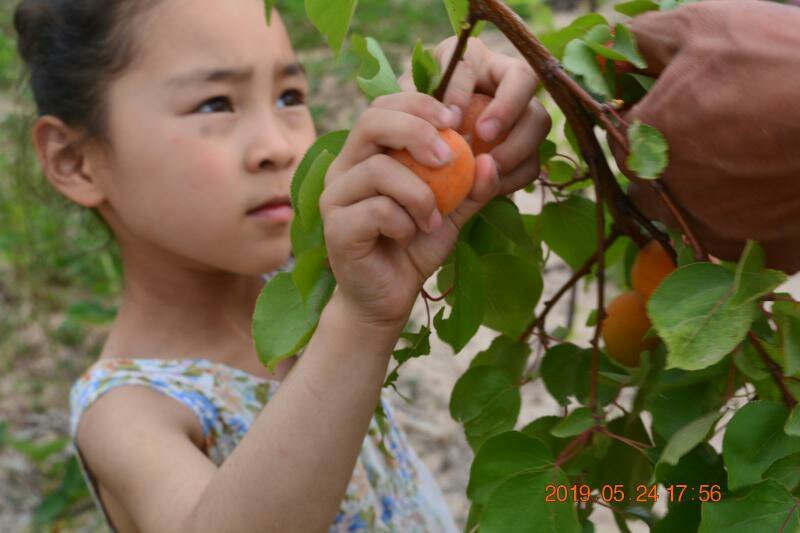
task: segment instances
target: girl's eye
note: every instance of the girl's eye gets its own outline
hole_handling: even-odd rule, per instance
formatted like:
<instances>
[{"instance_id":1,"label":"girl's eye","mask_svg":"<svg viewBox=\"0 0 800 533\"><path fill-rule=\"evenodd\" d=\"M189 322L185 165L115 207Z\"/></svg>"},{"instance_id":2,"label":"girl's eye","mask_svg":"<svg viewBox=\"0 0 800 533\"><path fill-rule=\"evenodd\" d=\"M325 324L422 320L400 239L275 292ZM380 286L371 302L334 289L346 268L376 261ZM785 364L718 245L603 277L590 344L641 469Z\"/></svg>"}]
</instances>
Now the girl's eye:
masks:
<instances>
[{"instance_id":1,"label":"girl's eye","mask_svg":"<svg viewBox=\"0 0 800 533\"><path fill-rule=\"evenodd\" d=\"M281 97L278 101L278 107L295 106L305 105L305 96L303 92L299 90L295 89L291 89L284 92Z\"/></svg>"},{"instance_id":2,"label":"girl's eye","mask_svg":"<svg viewBox=\"0 0 800 533\"><path fill-rule=\"evenodd\" d=\"M218 111L220 105L224 106L232 110L231 100L225 96L218 96L207 100L198 107L196 111L199 112L208 106L215 113L215 107Z\"/></svg>"}]
</instances>

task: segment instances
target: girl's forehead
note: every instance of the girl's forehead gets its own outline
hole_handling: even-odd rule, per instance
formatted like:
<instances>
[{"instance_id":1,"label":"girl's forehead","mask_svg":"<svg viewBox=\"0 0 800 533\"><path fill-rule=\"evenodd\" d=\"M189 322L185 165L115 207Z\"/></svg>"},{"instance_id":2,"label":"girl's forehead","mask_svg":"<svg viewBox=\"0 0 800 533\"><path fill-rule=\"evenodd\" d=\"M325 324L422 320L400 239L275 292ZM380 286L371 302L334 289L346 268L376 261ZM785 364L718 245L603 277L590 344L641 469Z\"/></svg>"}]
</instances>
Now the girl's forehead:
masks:
<instances>
[{"instance_id":1,"label":"girl's forehead","mask_svg":"<svg viewBox=\"0 0 800 533\"><path fill-rule=\"evenodd\" d=\"M264 65L295 62L295 54L282 20L276 10L272 14L271 23L267 25L263 0L163 0L141 24L138 38L140 67L155 76L173 75L177 71L184 71L194 65L238 65L247 64Z\"/></svg>"}]
</instances>

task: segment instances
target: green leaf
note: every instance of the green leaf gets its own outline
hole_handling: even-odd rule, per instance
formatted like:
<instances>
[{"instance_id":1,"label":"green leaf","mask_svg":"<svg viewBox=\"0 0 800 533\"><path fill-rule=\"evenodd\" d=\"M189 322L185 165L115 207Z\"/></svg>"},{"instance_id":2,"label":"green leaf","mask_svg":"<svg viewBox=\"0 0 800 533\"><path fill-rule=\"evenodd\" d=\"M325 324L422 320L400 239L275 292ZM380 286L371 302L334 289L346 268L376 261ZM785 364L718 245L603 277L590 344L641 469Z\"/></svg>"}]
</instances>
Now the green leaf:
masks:
<instances>
[{"instance_id":1,"label":"green leaf","mask_svg":"<svg viewBox=\"0 0 800 533\"><path fill-rule=\"evenodd\" d=\"M508 374L496 368L484 365L468 369L457 381L452 392L449 407L452 418L460 422L466 422L475 418L483 411L490 402L509 389L514 388L514 384Z\"/></svg>"},{"instance_id":2,"label":"green leaf","mask_svg":"<svg viewBox=\"0 0 800 533\"><path fill-rule=\"evenodd\" d=\"M714 411L686 425L674 434L665 447L658 462L676 465L682 457L693 449L699 444L705 440L711 430L722 415L722 413Z\"/></svg>"},{"instance_id":3,"label":"green leaf","mask_svg":"<svg viewBox=\"0 0 800 533\"><path fill-rule=\"evenodd\" d=\"M25 456L37 465L42 463L49 457L65 449L69 442L69 438L65 437L59 437L43 442L36 442L32 440L23 439L17 440L10 437L8 441L9 446Z\"/></svg>"},{"instance_id":4,"label":"green leaf","mask_svg":"<svg viewBox=\"0 0 800 533\"><path fill-rule=\"evenodd\" d=\"M578 435L582 433L595 425L593 414L591 409L587 407L580 407L572 412L560 422L552 428L551 433L554 437L564 438Z\"/></svg>"},{"instance_id":5,"label":"green leaf","mask_svg":"<svg viewBox=\"0 0 800 533\"><path fill-rule=\"evenodd\" d=\"M748 240L737 266L734 284L734 294L731 300L731 305L738 305L754 301L769 293L789 278L785 273L775 270L764 270L765 261L763 249L753 240Z\"/></svg>"},{"instance_id":6,"label":"green leaf","mask_svg":"<svg viewBox=\"0 0 800 533\"><path fill-rule=\"evenodd\" d=\"M764 401L748 403L738 410L727 426L723 441L723 456L728 472L729 487L733 490L760 482L763 474L775 461L794 453L800 452L800 438L787 435L783 429L789 413L787 408L781 404Z\"/></svg>"},{"instance_id":7,"label":"green leaf","mask_svg":"<svg viewBox=\"0 0 800 533\"><path fill-rule=\"evenodd\" d=\"M581 527L577 517L576 506L568 501L563 503L546 501L548 485L569 486L569 480L561 469L553 468L545 472L520 474L507 480L494 490L482 512L480 523L480 533L581 533Z\"/></svg>"},{"instance_id":8,"label":"green leaf","mask_svg":"<svg viewBox=\"0 0 800 533\"><path fill-rule=\"evenodd\" d=\"M566 70L583 81L589 91L607 100L613 98L613 92L606 79L595 56L595 52L585 41L578 39L574 39L567 44L564 50L563 65Z\"/></svg>"},{"instance_id":9,"label":"green leaf","mask_svg":"<svg viewBox=\"0 0 800 533\"><path fill-rule=\"evenodd\" d=\"M401 364L412 358L415 358L430 354L431 349L430 344L430 336L431 330L426 326L421 326L418 333L403 332L400 337L410 342L410 346L401 349L395 350L393 354L396 361Z\"/></svg>"},{"instance_id":10,"label":"green leaf","mask_svg":"<svg viewBox=\"0 0 800 533\"><path fill-rule=\"evenodd\" d=\"M509 198L500 196L494 199L487 204L478 212L478 216L502 235L522 248L533 252L534 248L533 242L530 236L526 231L522 217L517 206Z\"/></svg>"},{"instance_id":11,"label":"green leaf","mask_svg":"<svg viewBox=\"0 0 800 533\"><path fill-rule=\"evenodd\" d=\"M557 160L551 160L546 163L545 168L547 169L549 181L557 184L564 183L572 179L576 173L575 167L565 161Z\"/></svg>"},{"instance_id":12,"label":"green leaf","mask_svg":"<svg viewBox=\"0 0 800 533\"><path fill-rule=\"evenodd\" d=\"M774 303L772 308L773 318L778 328L780 346L783 357L782 361L784 374L788 376L796 374L800 369L800 304L796 302L778 301Z\"/></svg>"},{"instance_id":13,"label":"green leaf","mask_svg":"<svg viewBox=\"0 0 800 533\"><path fill-rule=\"evenodd\" d=\"M304 301L306 301L311 293L315 285L322 275L323 270L327 269L326 260L328 256L326 246L318 246L318 247L307 250L300 255L296 260L295 266L291 272L293 282L298 289Z\"/></svg>"},{"instance_id":14,"label":"green leaf","mask_svg":"<svg viewBox=\"0 0 800 533\"><path fill-rule=\"evenodd\" d=\"M651 391L651 395L647 402L647 406L653 417L653 431L665 439L669 440L679 431L693 421L701 418L711 411L717 409L722 400L721 394L715 387L712 378L706 377L703 382L679 387L658 387L658 383L651 386L657 387L655 391ZM669 372L685 372L676 370L671 370L663 373L661 378Z\"/></svg>"},{"instance_id":15,"label":"green leaf","mask_svg":"<svg viewBox=\"0 0 800 533\"><path fill-rule=\"evenodd\" d=\"M537 264L512 254L488 254L479 258L484 272L486 288L486 304L483 325L514 338L519 337L534 318L536 306L542 293L543 283L539 268Z\"/></svg>"},{"instance_id":16,"label":"green leaf","mask_svg":"<svg viewBox=\"0 0 800 533\"><path fill-rule=\"evenodd\" d=\"M579 196L571 196L566 200L558 202L552 202L545 205L541 212L540 219L542 237L547 246L567 263L572 269L578 269L595 253L597 248L595 202Z\"/></svg>"},{"instance_id":17,"label":"green leaf","mask_svg":"<svg viewBox=\"0 0 800 533\"><path fill-rule=\"evenodd\" d=\"M520 342L503 334L494 338L490 346L476 355L470 363L470 368L487 365L494 367L505 372L513 382L519 381L522 377L525 370L525 365L531 352L531 348L529 344L525 342Z\"/></svg>"},{"instance_id":18,"label":"green leaf","mask_svg":"<svg viewBox=\"0 0 800 533\"><path fill-rule=\"evenodd\" d=\"M308 17L326 39L334 54L338 56L350 26L358 0L305 0L305 6Z\"/></svg>"},{"instance_id":19,"label":"green leaf","mask_svg":"<svg viewBox=\"0 0 800 533\"><path fill-rule=\"evenodd\" d=\"M631 17L649 11L659 9L659 4L653 0L633 0L614 5L614 10Z\"/></svg>"},{"instance_id":20,"label":"green leaf","mask_svg":"<svg viewBox=\"0 0 800 533\"><path fill-rule=\"evenodd\" d=\"M557 31L546 34L540 37L542 44L549 49L554 56L561 60L567 43L579 38L586 34L590 29L599 24L607 24L606 18L596 13L592 13L577 18L568 26Z\"/></svg>"},{"instance_id":21,"label":"green leaf","mask_svg":"<svg viewBox=\"0 0 800 533\"><path fill-rule=\"evenodd\" d=\"M542 143L539 148L539 160L541 165L545 165L548 161L556 155L557 151L557 145L552 141L546 138Z\"/></svg>"},{"instance_id":22,"label":"green leaf","mask_svg":"<svg viewBox=\"0 0 800 533\"><path fill-rule=\"evenodd\" d=\"M645 61L642 57L635 42L635 38L632 33L626 25L619 23L615 26L615 35L614 42L612 49L622 55L625 59L636 67L642 69L648 67Z\"/></svg>"},{"instance_id":23,"label":"green leaf","mask_svg":"<svg viewBox=\"0 0 800 533\"><path fill-rule=\"evenodd\" d=\"M562 405L568 405L570 397L574 397L580 402L585 402L589 397L592 352L591 348L584 349L570 343L561 343L547 350L541 364L540 370L545 386L554 399ZM598 398L601 404L609 403L615 396L618 387L612 381L601 375L598 385ZM614 369L605 356L601 356L600 366L601 370L608 371Z\"/></svg>"},{"instance_id":24,"label":"green leaf","mask_svg":"<svg viewBox=\"0 0 800 533\"><path fill-rule=\"evenodd\" d=\"M444 306L433 320L439 338L450 345L456 353L460 352L470 339L474 336L483 320L485 311L486 293L483 268L479 258L472 248L461 239L456 243L455 256L455 274L454 303L449 317L444 319Z\"/></svg>"},{"instance_id":25,"label":"green leaf","mask_svg":"<svg viewBox=\"0 0 800 533\"><path fill-rule=\"evenodd\" d=\"M330 298L335 287L335 278L327 269L322 272L305 302L300 291L294 283L290 272L282 272L278 274L267 283L259 296L254 313L252 331L256 349L260 359L271 371L281 361L293 355L306 344L315 330L322 310Z\"/></svg>"},{"instance_id":26,"label":"green leaf","mask_svg":"<svg viewBox=\"0 0 800 533\"><path fill-rule=\"evenodd\" d=\"M442 76L441 68L431 52L425 49L420 40L417 40L412 57L412 75L417 91L426 94L432 94L438 86L441 80Z\"/></svg>"},{"instance_id":27,"label":"green leaf","mask_svg":"<svg viewBox=\"0 0 800 533\"><path fill-rule=\"evenodd\" d=\"M521 473L544 470L549 468L554 460L550 451L544 443L540 440L516 431L509 431L494 436L486 441L477 452L470 469L469 483L467 487L467 496L473 503L482 504L487 503L493 491L506 480Z\"/></svg>"},{"instance_id":28,"label":"green leaf","mask_svg":"<svg viewBox=\"0 0 800 533\"><path fill-rule=\"evenodd\" d=\"M552 455L559 451L570 442L570 439L563 439L553 436L551 432L552 428L562 420L559 416L543 416L531 422L522 428L521 432L526 435L537 439L543 442L548 448Z\"/></svg>"},{"instance_id":29,"label":"green leaf","mask_svg":"<svg viewBox=\"0 0 800 533\"><path fill-rule=\"evenodd\" d=\"M264 5L267 24L270 25L271 23L271 17L272 11L276 4L278 0L264 0Z\"/></svg>"},{"instance_id":30,"label":"green leaf","mask_svg":"<svg viewBox=\"0 0 800 533\"><path fill-rule=\"evenodd\" d=\"M327 171L335 156L324 149L313 163L302 183L299 193L299 202L298 211L300 215L301 222L307 230L311 229L321 222L321 215L319 209L319 201L325 185L324 181Z\"/></svg>"},{"instance_id":31,"label":"green leaf","mask_svg":"<svg viewBox=\"0 0 800 533\"><path fill-rule=\"evenodd\" d=\"M800 407L795 406L788 417L784 426L784 431L787 435L795 437L800 437Z\"/></svg>"},{"instance_id":32,"label":"green leaf","mask_svg":"<svg viewBox=\"0 0 800 533\"><path fill-rule=\"evenodd\" d=\"M291 197L295 212L298 218L301 216L299 212L300 198L300 193L303 183L306 179L312 166L323 151L338 155L344 145L350 131L344 130L340 130L329 133L318 138L305 154L293 177L291 191ZM296 254L299 252L294 250Z\"/></svg>"},{"instance_id":33,"label":"green leaf","mask_svg":"<svg viewBox=\"0 0 800 533\"><path fill-rule=\"evenodd\" d=\"M637 118L628 130L628 139L630 147L630 152L625 164L642 179L658 179L661 173L666 169L668 162L668 145L662 134L657 129L642 123Z\"/></svg>"},{"instance_id":34,"label":"green leaf","mask_svg":"<svg viewBox=\"0 0 800 533\"><path fill-rule=\"evenodd\" d=\"M781 484L789 491L794 491L800 483L800 453L796 453L788 456L773 463L763 476L764 480L774 480Z\"/></svg>"},{"instance_id":35,"label":"green leaf","mask_svg":"<svg viewBox=\"0 0 800 533\"><path fill-rule=\"evenodd\" d=\"M721 266L707 263L694 263L677 269L662 281L647 304L647 311L654 327L668 347L668 368L680 368L688 370L698 370L709 366L719 361L734 349L745 337L752 323L758 315L758 309L755 303L733 306L730 301L733 293L734 275Z\"/></svg>"},{"instance_id":36,"label":"green leaf","mask_svg":"<svg viewBox=\"0 0 800 533\"><path fill-rule=\"evenodd\" d=\"M759 484L736 495L726 495L720 502L702 503L702 519L698 533L748 533L772 531L795 532L800 531L800 520L798 513L797 499L778 483L770 480Z\"/></svg>"},{"instance_id":37,"label":"green leaf","mask_svg":"<svg viewBox=\"0 0 800 533\"><path fill-rule=\"evenodd\" d=\"M460 35L462 24L466 22L469 12L469 0L443 0L452 26L456 35Z\"/></svg>"},{"instance_id":38,"label":"green leaf","mask_svg":"<svg viewBox=\"0 0 800 533\"><path fill-rule=\"evenodd\" d=\"M478 450L487 439L499 433L513 429L516 424L521 405L521 396L518 388L514 387L506 390L489 402L481 413L476 417L464 423L464 429L467 440L474 451Z\"/></svg>"},{"instance_id":39,"label":"green leaf","mask_svg":"<svg viewBox=\"0 0 800 533\"><path fill-rule=\"evenodd\" d=\"M353 35L352 40L354 52L360 57L362 61L357 78L357 82L364 94L373 99L383 95L393 94L401 91L396 75L378 42L372 37L365 38L359 35Z\"/></svg>"}]
</instances>

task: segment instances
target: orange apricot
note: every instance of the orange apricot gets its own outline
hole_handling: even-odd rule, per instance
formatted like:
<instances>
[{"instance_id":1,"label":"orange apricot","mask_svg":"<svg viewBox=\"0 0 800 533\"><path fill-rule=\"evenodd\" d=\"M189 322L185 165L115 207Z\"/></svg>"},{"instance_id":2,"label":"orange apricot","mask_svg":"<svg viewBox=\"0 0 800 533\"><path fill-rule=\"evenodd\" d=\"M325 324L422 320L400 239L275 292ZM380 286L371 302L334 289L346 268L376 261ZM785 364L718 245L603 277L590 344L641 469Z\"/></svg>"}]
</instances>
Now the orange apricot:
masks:
<instances>
[{"instance_id":1,"label":"orange apricot","mask_svg":"<svg viewBox=\"0 0 800 533\"><path fill-rule=\"evenodd\" d=\"M661 245L657 240L651 240L647 245L638 252L631 271L631 278L633 289L639 293L643 298L647 302L662 280L676 269L676 266L669 254Z\"/></svg>"},{"instance_id":2,"label":"orange apricot","mask_svg":"<svg viewBox=\"0 0 800 533\"><path fill-rule=\"evenodd\" d=\"M507 132L492 142L486 142L479 137L476 128L478 119L489 104L493 98L483 94L477 93L473 93L468 107L458 130L465 138L469 143L475 156L485 153L489 153L492 149L505 141L508 134Z\"/></svg>"},{"instance_id":3,"label":"orange apricot","mask_svg":"<svg viewBox=\"0 0 800 533\"><path fill-rule=\"evenodd\" d=\"M445 216L455 210L469 194L472 189L475 177L475 158L468 143L459 133L451 129L439 130L440 136L450 147L454 155L449 163L439 168L431 168L416 161L408 150L390 150L388 154L407 167L429 185L435 195L437 207L441 214Z\"/></svg>"},{"instance_id":4,"label":"orange apricot","mask_svg":"<svg viewBox=\"0 0 800 533\"><path fill-rule=\"evenodd\" d=\"M642 297L636 291L628 291L615 297L606 307L606 315L601 326L601 334L606 347L607 354L616 361L630 367L639 367L641 354L645 350L654 349L659 339L652 337L644 338L651 326Z\"/></svg>"}]
</instances>

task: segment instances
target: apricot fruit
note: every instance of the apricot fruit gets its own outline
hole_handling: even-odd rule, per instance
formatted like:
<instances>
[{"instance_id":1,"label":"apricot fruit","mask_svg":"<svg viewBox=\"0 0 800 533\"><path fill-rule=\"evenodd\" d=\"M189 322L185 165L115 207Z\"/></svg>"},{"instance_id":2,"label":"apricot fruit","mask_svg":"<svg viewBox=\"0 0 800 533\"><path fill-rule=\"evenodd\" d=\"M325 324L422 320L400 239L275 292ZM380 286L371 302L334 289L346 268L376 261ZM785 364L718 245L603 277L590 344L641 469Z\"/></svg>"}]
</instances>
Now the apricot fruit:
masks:
<instances>
[{"instance_id":1,"label":"apricot fruit","mask_svg":"<svg viewBox=\"0 0 800 533\"><path fill-rule=\"evenodd\" d=\"M444 216L455 210L470 193L474 184L476 165L473 153L468 143L459 133L452 129L439 130L440 137L451 147L453 157L449 163L439 168L431 168L416 161L408 150L390 150L388 154L407 167L429 185L434 194L439 212Z\"/></svg>"},{"instance_id":2,"label":"apricot fruit","mask_svg":"<svg viewBox=\"0 0 800 533\"><path fill-rule=\"evenodd\" d=\"M631 279L634 290L640 294L646 303L664 278L675 270L676 266L669 254L661 245L657 240L651 240L646 246L639 251L637 255L631 270Z\"/></svg>"},{"instance_id":3,"label":"apricot fruit","mask_svg":"<svg viewBox=\"0 0 800 533\"><path fill-rule=\"evenodd\" d=\"M658 339L653 337L644 338L652 324L646 314L645 302L636 291L627 291L614 298L606 307L606 316L601 325L601 334L606 347L607 354L616 361L628 367L637 367L640 363L641 353L646 350L653 349L658 344Z\"/></svg>"},{"instance_id":4,"label":"apricot fruit","mask_svg":"<svg viewBox=\"0 0 800 533\"><path fill-rule=\"evenodd\" d=\"M465 138L469 143L475 156L485 153L489 153L495 147L503 143L507 139L508 131L497 139L491 142L486 142L479 137L476 128L478 119L489 104L493 98L484 94L474 93L471 98L469 105L465 113L461 124L458 130Z\"/></svg>"}]
</instances>

